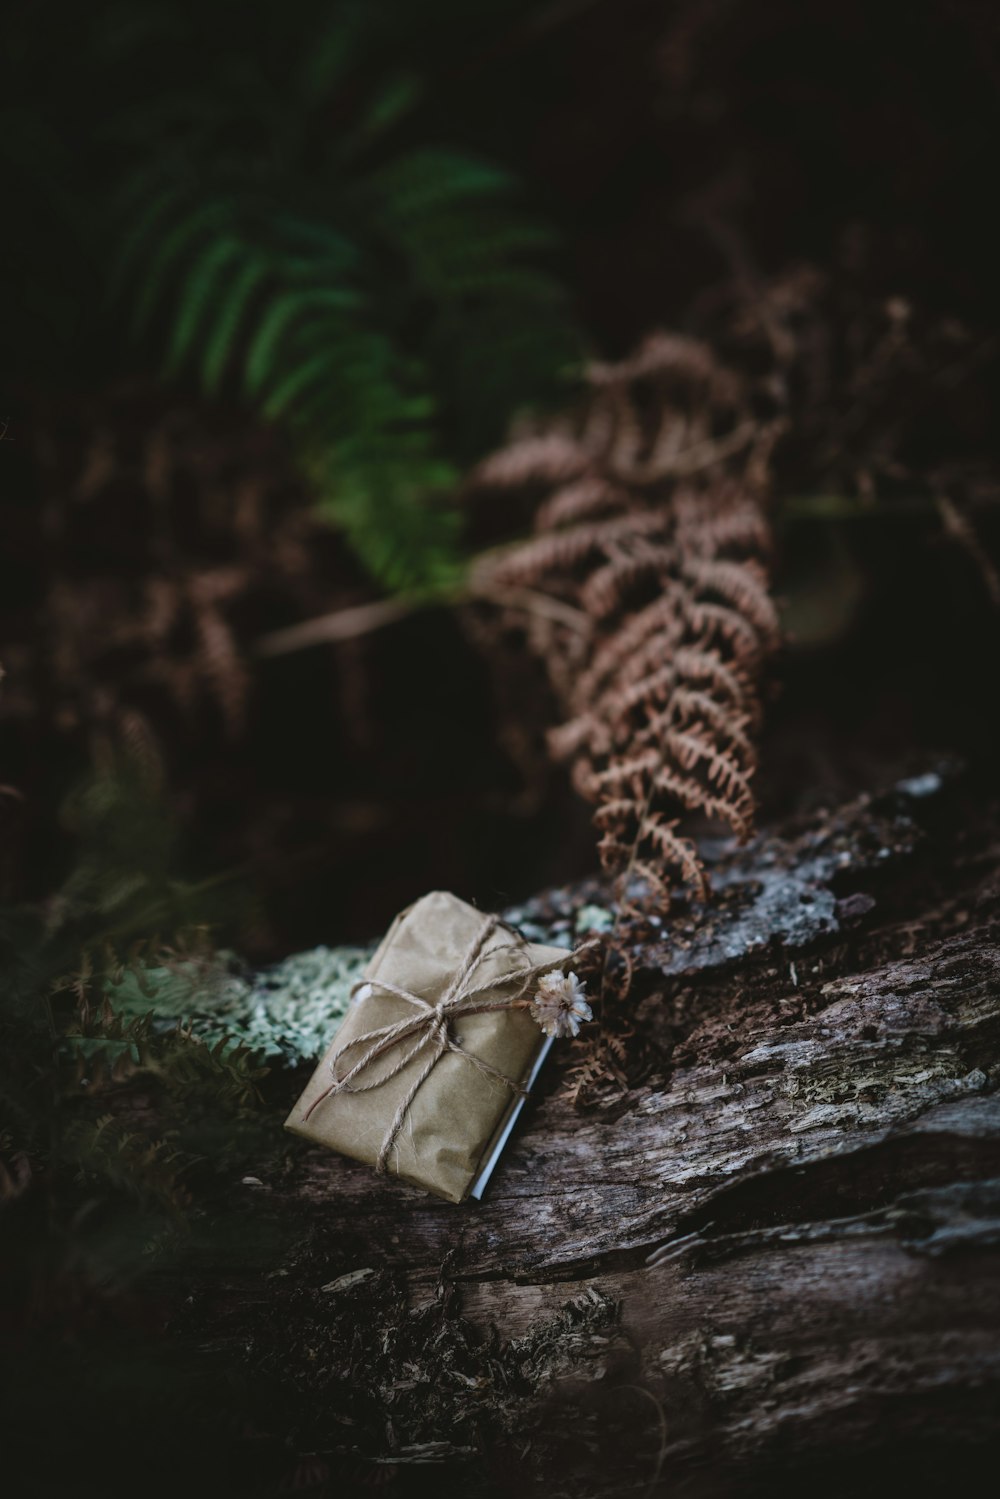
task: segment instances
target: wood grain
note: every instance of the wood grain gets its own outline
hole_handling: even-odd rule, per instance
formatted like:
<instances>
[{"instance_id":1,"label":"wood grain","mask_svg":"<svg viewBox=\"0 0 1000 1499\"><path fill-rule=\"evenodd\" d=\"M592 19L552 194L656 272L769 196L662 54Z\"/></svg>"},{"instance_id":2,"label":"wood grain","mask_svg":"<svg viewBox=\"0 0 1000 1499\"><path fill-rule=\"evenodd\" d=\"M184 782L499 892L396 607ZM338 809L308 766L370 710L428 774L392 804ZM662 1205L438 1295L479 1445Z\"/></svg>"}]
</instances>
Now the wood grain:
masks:
<instances>
[{"instance_id":1,"label":"wood grain","mask_svg":"<svg viewBox=\"0 0 1000 1499\"><path fill-rule=\"evenodd\" d=\"M1000 1396L1000 852L996 809L970 820L961 792L950 791L949 811L897 848L891 880L875 875L835 928L700 961L668 973L651 943L640 980L637 1020L661 1060L611 1109L579 1114L561 1097L558 1067L530 1107L483 1204L456 1209L320 1150L296 1150L246 1192L256 1215L295 1233L279 1264L249 1264L214 1279L200 1315L213 1346L231 1348L265 1312L283 1317L283 1350L266 1354L282 1381L299 1378L303 1344L322 1343L328 1363L365 1392L365 1419L331 1434L332 1387L303 1384L328 1402L305 1421L316 1447L404 1473L433 1461L439 1492L518 1493L526 1482L552 1493L675 1492L678 1483L762 1485L768 1493L805 1464L820 1478L849 1462L914 1461L922 1451L969 1453L996 1438ZM766 860L799 845L786 828L763 838L753 857ZM850 837L864 843L865 819L858 813Z\"/></svg>"}]
</instances>

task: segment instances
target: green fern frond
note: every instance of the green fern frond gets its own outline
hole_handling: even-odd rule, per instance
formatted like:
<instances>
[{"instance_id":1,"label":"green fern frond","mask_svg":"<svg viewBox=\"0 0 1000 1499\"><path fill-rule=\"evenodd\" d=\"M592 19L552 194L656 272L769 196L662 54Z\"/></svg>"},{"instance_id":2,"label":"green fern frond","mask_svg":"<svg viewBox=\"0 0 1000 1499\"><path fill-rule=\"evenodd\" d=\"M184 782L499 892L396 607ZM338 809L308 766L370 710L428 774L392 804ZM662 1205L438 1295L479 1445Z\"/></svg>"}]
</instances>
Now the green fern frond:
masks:
<instances>
[{"instance_id":1,"label":"green fern frond","mask_svg":"<svg viewBox=\"0 0 1000 1499\"><path fill-rule=\"evenodd\" d=\"M197 1093L217 1111L242 1110L259 1101L258 1084L268 1071L254 1051L224 1032L206 1040L193 1034L186 1019L194 1009L211 1011L213 992L220 992L226 977L217 958L173 956L153 940L134 944L124 959L107 948L102 959L85 951L79 971L62 976L53 986L53 995L68 994L76 1000L75 1015L64 1020L59 1029L59 1054L70 1079L65 1094L92 1101L140 1074L159 1081L176 1102Z\"/></svg>"},{"instance_id":2,"label":"green fern frond","mask_svg":"<svg viewBox=\"0 0 1000 1499\"><path fill-rule=\"evenodd\" d=\"M161 1139L153 1139L125 1127L109 1113L94 1119L77 1119L64 1131L60 1143L60 1158L91 1179L97 1179L129 1194L143 1204L180 1216L190 1207L191 1197L183 1178L189 1163L181 1152Z\"/></svg>"},{"instance_id":3,"label":"green fern frond","mask_svg":"<svg viewBox=\"0 0 1000 1499\"><path fill-rule=\"evenodd\" d=\"M158 173L145 161L127 181L120 202L120 244L113 284L128 303L133 334L160 341L167 376L190 370L212 394L229 389L290 429L308 471L319 480L319 508L343 529L374 577L389 587L425 590L451 585L460 568L460 526L453 495L447 520L443 493L454 486L456 464L499 437L514 406L549 395L577 350L564 295L538 259L552 251L551 235L520 207L512 174L490 161L442 148L406 149L365 168L372 142L385 139L421 94L422 75L393 61L368 74L341 133L303 158L309 123L300 100L285 97L281 143L264 149L275 104L273 76L252 85L253 57L223 71L201 116L196 95L177 95L172 153ZM298 76L311 108L332 99L364 59L367 69L404 19L401 6L341 5ZM134 134L141 141L171 100L158 96L135 106ZM490 340L480 363L489 378L470 384L468 347Z\"/></svg>"},{"instance_id":4,"label":"green fern frond","mask_svg":"<svg viewBox=\"0 0 1000 1499\"><path fill-rule=\"evenodd\" d=\"M174 1094L182 1097L197 1092L210 1099L214 1109L245 1109L260 1102L259 1084L269 1071L251 1049L224 1036L211 1045L182 1030L171 1034L173 1045L161 1055L160 1067Z\"/></svg>"}]
</instances>

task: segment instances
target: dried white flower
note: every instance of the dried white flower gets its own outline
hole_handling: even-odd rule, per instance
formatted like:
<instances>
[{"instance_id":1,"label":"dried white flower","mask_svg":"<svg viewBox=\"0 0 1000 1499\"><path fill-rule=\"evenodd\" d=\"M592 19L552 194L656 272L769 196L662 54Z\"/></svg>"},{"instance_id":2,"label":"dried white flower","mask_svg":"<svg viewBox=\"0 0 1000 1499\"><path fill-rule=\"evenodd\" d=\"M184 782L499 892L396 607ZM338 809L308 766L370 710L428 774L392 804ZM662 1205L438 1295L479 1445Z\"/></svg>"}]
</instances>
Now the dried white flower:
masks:
<instances>
[{"instance_id":1,"label":"dried white flower","mask_svg":"<svg viewBox=\"0 0 1000 1499\"><path fill-rule=\"evenodd\" d=\"M546 1034L553 1037L577 1035L581 1022L593 1019L591 1007L586 1001L583 985L575 973L552 972L541 976L530 1008L534 1019Z\"/></svg>"}]
</instances>

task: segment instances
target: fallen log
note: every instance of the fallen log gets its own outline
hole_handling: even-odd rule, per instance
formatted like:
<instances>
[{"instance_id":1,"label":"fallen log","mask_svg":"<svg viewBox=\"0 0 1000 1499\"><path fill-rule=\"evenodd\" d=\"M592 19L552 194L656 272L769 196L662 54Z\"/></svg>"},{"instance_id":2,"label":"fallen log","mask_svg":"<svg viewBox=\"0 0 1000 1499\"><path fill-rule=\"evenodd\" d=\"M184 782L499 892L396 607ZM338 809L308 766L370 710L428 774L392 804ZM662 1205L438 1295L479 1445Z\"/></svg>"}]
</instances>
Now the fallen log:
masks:
<instances>
[{"instance_id":1,"label":"fallen log","mask_svg":"<svg viewBox=\"0 0 1000 1499\"><path fill-rule=\"evenodd\" d=\"M175 1328L268 1389L268 1430L280 1437L285 1484L392 1478L391 1492L573 1495L825 1491L880 1492L893 1477L929 1494L997 1441L1000 1370L1000 808L984 808L961 779L937 772L797 824L766 830L749 849L709 848L718 900L706 912L694 908L635 948L637 1022L653 1060L640 1080L610 1106L580 1113L561 1095L559 1067L551 1067L482 1203L456 1209L329 1153L291 1142L270 1167L233 1185L257 1244L226 1265L200 1266ZM607 910L607 890L594 881L541 897L511 914L536 933L559 938Z\"/></svg>"}]
</instances>

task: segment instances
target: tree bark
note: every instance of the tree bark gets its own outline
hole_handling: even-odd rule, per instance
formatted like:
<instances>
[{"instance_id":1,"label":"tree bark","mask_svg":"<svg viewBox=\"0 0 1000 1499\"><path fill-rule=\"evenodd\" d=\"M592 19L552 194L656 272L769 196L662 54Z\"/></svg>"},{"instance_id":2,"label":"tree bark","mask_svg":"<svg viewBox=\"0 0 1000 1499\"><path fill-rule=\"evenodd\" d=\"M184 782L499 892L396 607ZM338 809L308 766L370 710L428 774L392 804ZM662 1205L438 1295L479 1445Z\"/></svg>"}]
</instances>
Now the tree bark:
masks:
<instances>
[{"instance_id":1,"label":"tree bark","mask_svg":"<svg viewBox=\"0 0 1000 1499\"><path fill-rule=\"evenodd\" d=\"M892 1483L930 1494L996 1443L1000 1387L1000 1060L1000 816L957 777L936 773L804 822L766 831L747 851L713 850L716 902L636 946L636 1028L651 1059L636 1086L608 1107L580 1113L564 1099L556 1065L529 1106L482 1203L453 1208L324 1151L290 1143L281 1166L233 1187L292 1242L277 1259L207 1272L181 1323L270 1383L294 1417L296 1453L290 1475L393 1476L392 1493L658 1494L878 1491ZM551 932L606 894L597 883L550 893L515 914Z\"/></svg>"}]
</instances>

